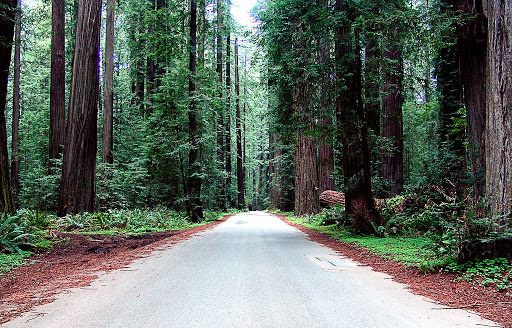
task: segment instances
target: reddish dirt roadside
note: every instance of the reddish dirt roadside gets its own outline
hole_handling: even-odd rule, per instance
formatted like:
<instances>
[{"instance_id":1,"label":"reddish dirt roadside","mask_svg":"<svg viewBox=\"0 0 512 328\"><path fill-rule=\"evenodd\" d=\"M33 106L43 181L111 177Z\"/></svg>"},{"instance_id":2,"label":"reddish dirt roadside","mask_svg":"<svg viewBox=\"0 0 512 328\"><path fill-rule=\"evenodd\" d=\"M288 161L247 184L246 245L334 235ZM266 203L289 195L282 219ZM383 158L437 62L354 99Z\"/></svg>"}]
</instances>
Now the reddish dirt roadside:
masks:
<instances>
[{"instance_id":1,"label":"reddish dirt roadside","mask_svg":"<svg viewBox=\"0 0 512 328\"><path fill-rule=\"evenodd\" d=\"M211 228L227 220L232 215L228 215L221 220L202 226L180 231L175 231L128 236L80 235L67 233L53 232L57 238L64 238L63 242L50 251L37 254L31 259L32 264L18 268L0 276L0 324L10 320L11 318L29 310L35 306L52 302L56 294L61 293L70 288L85 287L98 277L99 273L124 268L136 259L149 254L153 251L161 247L174 244L189 238L194 234Z\"/></svg>"},{"instance_id":2,"label":"reddish dirt roadside","mask_svg":"<svg viewBox=\"0 0 512 328\"><path fill-rule=\"evenodd\" d=\"M465 281L456 281L457 275L445 273L432 273L424 274L416 268L407 268L398 263L387 260L380 256L375 255L363 248L357 248L352 244L333 239L330 235L313 230L291 222L281 215L276 215L283 221L307 234L310 240L317 242L331 248L340 254L348 257L364 265L371 266L375 271L387 273L396 281L408 285L412 293L425 296L450 308L457 308L475 312L486 318L499 323L508 328L512 328L512 297L489 288L471 284Z\"/></svg>"}]
</instances>

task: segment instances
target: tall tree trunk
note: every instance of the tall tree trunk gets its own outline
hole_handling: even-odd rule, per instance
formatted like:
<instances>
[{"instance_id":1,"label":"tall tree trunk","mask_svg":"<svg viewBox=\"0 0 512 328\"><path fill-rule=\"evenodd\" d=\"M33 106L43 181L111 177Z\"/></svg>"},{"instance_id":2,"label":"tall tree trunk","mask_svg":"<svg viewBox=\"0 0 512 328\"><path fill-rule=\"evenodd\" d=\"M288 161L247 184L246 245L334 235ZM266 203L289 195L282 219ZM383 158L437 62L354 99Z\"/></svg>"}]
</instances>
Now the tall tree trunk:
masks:
<instances>
[{"instance_id":1,"label":"tall tree trunk","mask_svg":"<svg viewBox=\"0 0 512 328\"><path fill-rule=\"evenodd\" d=\"M113 98L114 62L114 44L115 0L107 0L107 15L106 28L105 51L104 103L103 126L102 160L105 163L113 164Z\"/></svg>"},{"instance_id":2,"label":"tall tree trunk","mask_svg":"<svg viewBox=\"0 0 512 328\"><path fill-rule=\"evenodd\" d=\"M336 66L335 70L338 77L336 89L338 92L336 96L337 118L342 148L346 208L346 212L351 218L358 233L368 233L373 232L371 221L380 226L382 220L375 208L371 187L371 180L370 157L368 145L367 126L367 120L362 102L361 68L360 51L357 45L353 44L350 28L350 20L340 23L336 31L335 54ZM345 0L336 0L336 10L348 12L349 19L351 15ZM358 40L357 32L354 39Z\"/></svg>"},{"instance_id":3,"label":"tall tree trunk","mask_svg":"<svg viewBox=\"0 0 512 328\"><path fill-rule=\"evenodd\" d=\"M222 91L223 83L223 9L222 0L217 0L217 66L216 70L218 75L219 86ZM217 156L221 172L225 172L225 147L224 138L225 140L223 109L220 109L217 117L217 140L218 152ZM220 206L221 210L226 210L226 186L225 179L222 177L220 199ZM223 104L223 92L220 90L219 97L220 103Z\"/></svg>"},{"instance_id":4,"label":"tall tree trunk","mask_svg":"<svg viewBox=\"0 0 512 328\"><path fill-rule=\"evenodd\" d=\"M15 213L15 208L10 180L8 150L5 113L7 93L9 70L10 65L15 22L15 15L17 4L17 0L4 0L0 9L0 187L1 191L0 200L0 212L9 213Z\"/></svg>"},{"instance_id":5,"label":"tall tree trunk","mask_svg":"<svg viewBox=\"0 0 512 328\"><path fill-rule=\"evenodd\" d=\"M493 213L504 213L512 210L512 85L509 80L512 75L512 3L508 0L487 0L483 6L488 20L488 40L486 82L487 86L486 92L487 96L486 103L487 120L486 125L486 192L489 204Z\"/></svg>"},{"instance_id":6,"label":"tall tree trunk","mask_svg":"<svg viewBox=\"0 0 512 328\"><path fill-rule=\"evenodd\" d=\"M443 37L443 42L448 45L444 47L439 51L439 61L437 69L437 79L441 94L440 123L440 136L442 142L450 142L450 150L462 159L464 156L464 131L457 133L453 128L454 118L462 118L459 110L462 106L462 91L460 86L459 51L456 41L455 35L448 35ZM453 0L442 0L440 3L442 12L450 12ZM463 170L462 164L458 167Z\"/></svg>"},{"instance_id":7,"label":"tall tree trunk","mask_svg":"<svg viewBox=\"0 0 512 328\"><path fill-rule=\"evenodd\" d=\"M391 197L400 194L403 188L403 152L404 148L403 137L403 120L402 109L403 99L402 95L403 65L402 53L400 45L389 45L384 52L384 56L391 67L387 67L383 69L384 73L382 107L382 115L381 113L382 127L381 136L387 141L386 145L381 152L381 172L383 180L387 182L386 197Z\"/></svg>"},{"instance_id":8,"label":"tall tree trunk","mask_svg":"<svg viewBox=\"0 0 512 328\"><path fill-rule=\"evenodd\" d=\"M472 18L463 25L458 27L461 74L462 79L467 116L468 142L469 140L468 152L473 180L473 194L478 197L485 195L485 175L486 167L485 158L486 92L486 76L485 72L487 57L487 20L483 13L482 0L460 0L458 9L473 16Z\"/></svg>"},{"instance_id":9,"label":"tall tree trunk","mask_svg":"<svg viewBox=\"0 0 512 328\"><path fill-rule=\"evenodd\" d=\"M241 121L240 96L239 66L238 38L235 41L235 83L236 105L236 133L237 155L237 189L238 193L237 202L237 208L242 210L245 206L244 185L245 181L243 165L242 132Z\"/></svg>"},{"instance_id":10,"label":"tall tree trunk","mask_svg":"<svg viewBox=\"0 0 512 328\"><path fill-rule=\"evenodd\" d=\"M204 68L205 60L205 52L207 24L206 13L206 4L205 0L198 0L198 10L199 14L198 23L198 65L200 68Z\"/></svg>"},{"instance_id":11,"label":"tall tree trunk","mask_svg":"<svg viewBox=\"0 0 512 328\"><path fill-rule=\"evenodd\" d=\"M11 183L13 192L15 207L19 207L19 170L19 134L20 112L20 76L21 64L20 62L21 56L20 52L21 48L21 0L19 0L18 7L16 14L15 29L15 40L14 63L13 99L12 133L12 143L11 166Z\"/></svg>"},{"instance_id":12,"label":"tall tree trunk","mask_svg":"<svg viewBox=\"0 0 512 328\"><path fill-rule=\"evenodd\" d=\"M66 125L65 90L65 0L52 0L52 30L51 53L51 70L50 103L49 151L49 165L51 170L54 164L51 160L60 159L64 149Z\"/></svg>"},{"instance_id":13,"label":"tall tree trunk","mask_svg":"<svg viewBox=\"0 0 512 328\"><path fill-rule=\"evenodd\" d=\"M233 208L235 204L234 204L232 195L231 191L232 171L232 165L231 142L232 144L231 135L231 42L230 31L228 31L226 47L226 96L225 131L225 153L226 189L226 197L230 207Z\"/></svg>"},{"instance_id":14,"label":"tall tree trunk","mask_svg":"<svg viewBox=\"0 0 512 328\"><path fill-rule=\"evenodd\" d=\"M295 164L295 214L300 216L314 214L318 213L320 209L319 204L319 195L318 191L319 185L316 142L313 137L306 133L313 128L314 114L312 104L312 92L314 92L310 77L305 69L300 69L295 78L295 84L293 88L293 104L295 117L298 122L294 154ZM311 64L311 55L308 48L308 43L304 38L304 24L295 21L295 33L300 37L296 37L294 43L294 55L300 66L305 67Z\"/></svg>"},{"instance_id":15,"label":"tall tree trunk","mask_svg":"<svg viewBox=\"0 0 512 328\"><path fill-rule=\"evenodd\" d=\"M187 184L189 193L188 198L188 213L193 223L197 222L203 218L203 213L201 197L201 177L200 179L201 167L199 161L199 147L198 140L200 136L197 116L196 99L195 101L196 91L196 86L195 82L196 76L196 66L197 34L197 5L195 0L191 0L190 15L189 68L190 73L189 82L189 94L190 102L188 116L189 139L191 147L189 154L189 172Z\"/></svg>"},{"instance_id":16,"label":"tall tree trunk","mask_svg":"<svg viewBox=\"0 0 512 328\"><path fill-rule=\"evenodd\" d=\"M58 215L63 216L69 213L93 212L95 204L95 176L97 145L97 122L99 87L99 48L100 38L101 0L84 0L79 2L75 47L67 125L66 130L66 139L64 152L61 184L58 208Z\"/></svg>"},{"instance_id":17,"label":"tall tree trunk","mask_svg":"<svg viewBox=\"0 0 512 328\"><path fill-rule=\"evenodd\" d=\"M318 85L319 107L319 124L323 132L321 138L318 143L318 153L319 187L318 192L319 194L326 190L335 190L335 183L332 174L334 171L334 154L332 132L331 128L333 124L332 119L332 112L329 99L329 91L331 88L330 73L328 70L326 73L322 73L321 81ZM330 48L329 41L325 38L318 42L319 44L318 65L321 67L328 67L328 61L330 54Z\"/></svg>"}]
</instances>

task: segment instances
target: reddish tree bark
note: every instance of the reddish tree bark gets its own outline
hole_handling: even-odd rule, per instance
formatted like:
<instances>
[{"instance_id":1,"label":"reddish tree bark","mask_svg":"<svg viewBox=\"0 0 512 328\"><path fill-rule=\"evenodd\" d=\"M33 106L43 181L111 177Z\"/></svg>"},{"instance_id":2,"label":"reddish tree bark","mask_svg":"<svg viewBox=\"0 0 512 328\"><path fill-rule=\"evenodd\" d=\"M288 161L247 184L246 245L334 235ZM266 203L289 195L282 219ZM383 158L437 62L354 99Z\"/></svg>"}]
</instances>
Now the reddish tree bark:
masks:
<instances>
[{"instance_id":1,"label":"reddish tree bark","mask_svg":"<svg viewBox=\"0 0 512 328\"><path fill-rule=\"evenodd\" d=\"M15 40L14 63L13 99L12 133L12 143L11 166L11 182L13 193L15 206L18 208L19 182L19 134L20 112L20 73L21 65L20 61L21 57L20 51L21 47L21 0L18 2L18 9L16 13L15 30Z\"/></svg>"},{"instance_id":2,"label":"reddish tree bark","mask_svg":"<svg viewBox=\"0 0 512 328\"><path fill-rule=\"evenodd\" d=\"M383 221L376 210L371 187L371 180L370 157L368 145L367 126L367 120L362 102L361 67L360 50L357 45L353 44L350 25L348 20L340 23L336 30L335 54L337 83L337 89L336 102L338 126L340 130L337 135L341 136L344 178L346 202L345 206L346 212L351 218L358 233L373 233L372 221L379 226ZM347 11L349 19L351 14L346 2L342 0L336 0L336 11Z\"/></svg>"},{"instance_id":3,"label":"reddish tree bark","mask_svg":"<svg viewBox=\"0 0 512 328\"><path fill-rule=\"evenodd\" d=\"M15 16L17 5L17 0L4 0L0 9L0 187L1 191L0 200L0 212L14 213L15 209L10 180L8 151L5 113L7 93L10 61L11 61L12 43L14 34Z\"/></svg>"},{"instance_id":4,"label":"reddish tree bark","mask_svg":"<svg viewBox=\"0 0 512 328\"><path fill-rule=\"evenodd\" d=\"M225 125L225 156L226 186L226 195L227 201L230 207L233 208L235 207L231 191L232 171L232 154L231 145L232 141L231 136L231 40L230 33L228 30L228 34L226 40L226 58L225 62L226 66L226 102Z\"/></svg>"},{"instance_id":5,"label":"reddish tree bark","mask_svg":"<svg viewBox=\"0 0 512 328\"><path fill-rule=\"evenodd\" d=\"M401 47L398 45L391 45L384 51L384 55L388 60L391 67L384 68L382 111L381 115L382 125L381 135L388 143L381 152L381 171L382 177L388 184L386 197L391 197L400 194L403 188L403 152L404 148L403 137L403 118L402 111L403 99L402 95L403 63Z\"/></svg>"},{"instance_id":6,"label":"reddish tree bark","mask_svg":"<svg viewBox=\"0 0 512 328\"><path fill-rule=\"evenodd\" d=\"M49 148L50 170L55 163L51 163L53 159L60 159L64 149L66 125L65 90L65 0L52 0L52 30L51 53L50 112L49 143Z\"/></svg>"},{"instance_id":7,"label":"reddish tree bark","mask_svg":"<svg viewBox=\"0 0 512 328\"><path fill-rule=\"evenodd\" d=\"M114 44L115 0L107 0L107 13L106 28L105 51L105 62L104 101L103 124L102 160L105 163L113 164L113 99L114 101L113 92L114 68Z\"/></svg>"},{"instance_id":8,"label":"reddish tree bark","mask_svg":"<svg viewBox=\"0 0 512 328\"><path fill-rule=\"evenodd\" d=\"M487 114L486 129L486 191L488 202L493 213L503 213L512 211L512 85L509 80L512 75L512 3L508 0L486 0L484 4L484 11L488 20L488 37L486 83L487 87L486 110Z\"/></svg>"},{"instance_id":9,"label":"reddish tree bark","mask_svg":"<svg viewBox=\"0 0 512 328\"><path fill-rule=\"evenodd\" d=\"M485 152L486 98L486 80L487 44L487 19L483 14L482 0L459 0L456 8L466 13L471 15L471 19L458 27L459 43L460 66L468 124L467 128L468 132L468 152L473 180L473 192L475 196L485 196L485 175L486 169L485 156Z\"/></svg>"},{"instance_id":10,"label":"reddish tree bark","mask_svg":"<svg viewBox=\"0 0 512 328\"><path fill-rule=\"evenodd\" d=\"M311 95L314 90L311 82L311 78L308 74L307 70L301 68L295 77L295 83L293 87L293 104L295 117L298 122L296 137L296 142L294 151L295 171L295 214L300 216L315 214L320 210L318 189L319 185L316 142L312 136L305 132L313 128L314 114ZM300 36L294 39L294 55L299 64L304 67L311 64L311 54L308 50L308 41L303 37L304 33L304 24L299 22L295 22L295 33Z\"/></svg>"},{"instance_id":11,"label":"reddish tree bark","mask_svg":"<svg viewBox=\"0 0 512 328\"><path fill-rule=\"evenodd\" d=\"M99 87L99 54L101 7L101 0L84 0L79 2L78 11L75 47L66 134L66 139L64 152L61 184L58 208L58 215L63 216L69 213L90 212L94 211L95 201L95 176L97 145L97 122Z\"/></svg>"}]
</instances>

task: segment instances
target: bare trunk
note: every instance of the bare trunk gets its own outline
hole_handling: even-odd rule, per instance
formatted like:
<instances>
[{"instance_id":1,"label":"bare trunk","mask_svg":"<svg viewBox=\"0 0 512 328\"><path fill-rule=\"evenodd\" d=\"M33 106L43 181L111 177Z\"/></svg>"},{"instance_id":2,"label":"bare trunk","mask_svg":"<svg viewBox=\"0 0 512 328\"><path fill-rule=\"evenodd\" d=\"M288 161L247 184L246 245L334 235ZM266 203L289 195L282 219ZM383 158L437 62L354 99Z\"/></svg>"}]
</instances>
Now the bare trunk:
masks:
<instances>
[{"instance_id":1,"label":"bare trunk","mask_svg":"<svg viewBox=\"0 0 512 328\"><path fill-rule=\"evenodd\" d=\"M18 11L16 12L15 31L15 40L14 63L13 99L12 133L12 143L11 166L11 183L13 192L15 207L19 207L18 199L19 193L19 130L20 116L20 73L21 65L20 61L21 39L21 0L18 2Z\"/></svg>"},{"instance_id":2,"label":"bare trunk","mask_svg":"<svg viewBox=\"0 0 512 328\"><path fill-rule=\"evenodd\" d=\"M464 88L464 97L467 115L468 131L468 152L473 180L473 192L476 197L485 196L485 178L486 166L485 159L486 91L486 78L485 69L487 58L487 20L483 13L482 0L473 1L471 0L461 0L459 9L473 16L465 25L459 27L459 45L461 62L461 75Z\"/></svg>"},{"instance_id":3,"label":"bare trunk","mask_svg":"<svg viewBox=\"0 0 512 328\"><path fill-rule=\"evenodd\" d=\"M193 222L197 222L203 219L203 211L201 197L201 184L202 182L200 177L201 169L199 161L199 147L198 140L200 136L197 116L196 99L195 101L196 86L195 82L196 76L196 66L197 34L197 5L195 0L191 0L190 20L189 69L190 73L189 84L189 94L190 102L188 116L189 137L191 148L189 154L189 174L187 182L188 194L188 212L190 217Z\"/></svg>"},{"instance_id":4,"label":"bare trunk","mask_svg":"<svg viewBox=\"0 0 512 328\"><path fill-rule=\"evenodd\" d=\"M226 97L225 130L225 153L226 189L227 201L231 208L235 207L231 193L232 169L231 139L231 43L230 32L228 32L226 43L226 73Z\"/></svg>"},{"instance_id":5,"label":"bare trunk","mask_svg":"<svg viewBox=\"0 0 512 328\"><path fill-rule=\"evenodd\" d=\"M334 171L334 161L333 140L330 127L332 126L332 113L328 91L331 89L330 72L327 72L330 74L322 74L322 78L320 83L318 92L319 96L320 109L319 116L320 116L319 125L324 128L324 133L318 143L318 169L319 187L318 192L319 194L326 190L335 190L335 183L332 174ZM318 63L321 67L326 67L330 52L330 46L327 39L323 39L320 44L319 50Z\"/></svg>"},{"instance_id":6,"label":"bare trunk","mask_svg":"<svg viewBox=\"0 0 512 328\"><path fill-rule=\"evenodd\" d=\"M487 118L486 125L486 166L487 170L486 177L486 193L492 212L497 214L512 211L512 85L509 80L512 75L512 3L508 0L486 0L484 8L488 21L488 39L487 62L486 81L487 87L486 92L487 96L486 103Z\"/></svg>"},{"instance_id":7,"label":"bare trunk","mask_svg":"<svg viewBox=\"0 0 512 328\"><path fill-rule=\"evenodd\" d=\"M107 0L107 15L106 28L105 51L105 66L104 99L103 126L102 160L105 163L113 164L113 90L114 68L114 26L115 0Z\"/></svg>"},{"instance_id":8,"label":"bare trunk","mask_svg":"<svg viewBox=\"0 0 512 328\"><path fill-rule=\"evenodd\" d=\"M17 6L17 0L5 0L0 7L0 186L1 190L0 201L0 212L9 213L14 213L15 209L10 180L8 151L5 113L7 93L8 83L9 69L11 58L13 35L14 37L15 13Z\"/></svg>"},{"instance_id":9,"label":"bare trunk","mask_svg":"<svg viewBox=\"0 0 512 328\"><path fill-rule=\"evenodd\" d=\"M222 49L223 43L223 13L222 0L217 0L217 70L219 86L221 89L223 85L223 53ZM218 152L217 156L221 172L224 172L225 168L225 145L224 141L225 137L224 130L224 124L223 111L222 109L218 112L217 121L217 140ZM220 207L222 210L226 210L226 186L225 179L222 178L220 198ZM222 103L223 97L222 90L219 94L220 103Z\"/></svg>"},{"instance_id":10,"label":"bare trunk","mask_svg":"<svg viewBox=\"0 0 512 328\"><path fill-rule=\"evenodd\" d=\"M381 169L382 177L388 184L386 197L391 197L400 194L403 188L403 152L404 148L403 139L403 122L402 109L403 99L402 94L403 64L401 48L397 45L394 45L385 50L384 56L388 59L392 66L391 68L384 68L384 95L382 101L382 112L381 116L382 122L382 128L381 135L387 142L381 153L382 158L381 165Z\"/></svg>"},{"instance_id":11,"label":"bare trunk","mask_svg":"<svg viewBox=\"0 0 512 328\"><path fill-rule=\"evenodd\" d=\"M99 87L99 55L101 4L101 0L85 0L79 1L75 47L67 125L58 211L58 216L63 216L69 213L93 212L95 203L95 176L97 145L97 122Z\"/></svg>"},{"instance_id":12,"label":"bare trunk","mask_svg":"<svg viewBox=\"0 0 512 328\"><path fill-rule=\"evenodd\" d=\"M342 130L337 134L341 137L341 142L343 146L343 160L344 180L346 199L346 212L351 218L358 233L373 233L372 222L380 226L382 220L375 208L371 187L371 176L367 129L367 119L362 102L361 67L361 61L359 56L360 50L357 45L353 44L349 23L351 19L337 27L336 34L336 74L340 77L336 89L338 93L336 99L338 127ZM348 10L344 1L336 0L337 10Z\"/></svg>"},{"instance_id":13,"label":"bare trunk","mask_svg":"<svg viewBox=\"0 0 512 328\"><path fill-rule=\"evenodd\" d=\"M52 0L52 32L51 55L51 75L50 98L50 122L49 133L50 137L49 144L49 148L50 170L54 164L51 160L56 159L60 159L64 149L66 125L65 90L65 0Z\"/></svg>"},{"instance_id":14,"label":"bare trunk","mask_svg":"<svg viewBox=\"0 0 512 328\"><path fill-rule=\"evenodd\" d=\"M243 165L242 133L241 120L240 97L239 65L238 40L237 38L235 41L235 83L236 105L236 133L237 155L237 190L238 194L237 201L237 208L241 209L245 207L245 203L244 186L245 181Z\"/></svg>"},{"instance_id":15,"label":"bare trunk","mask_svg":"<svg viewBox=\"0 0 512 328\"><path fill-rule=\"evenodd\" d=\"M305 70L300 70L295 79L295 84L293 90L293 105L295 117L299 124L297 128L295 150L294 149L295 171L295 215L309 215L318 213L320 209L319 202L319 195L318 191L319 185L316 142L313 137L305 132L313 128L314 114L311 95L314 91L310 78ZM306 66L311 64L311 55L307 48L307 42L302 40L302 38L297 38L294 42L294 54L301 66ZM304 26L296 22L296 28L295 32L299 35L303 33Z\"/></svg>"}]
</instances>

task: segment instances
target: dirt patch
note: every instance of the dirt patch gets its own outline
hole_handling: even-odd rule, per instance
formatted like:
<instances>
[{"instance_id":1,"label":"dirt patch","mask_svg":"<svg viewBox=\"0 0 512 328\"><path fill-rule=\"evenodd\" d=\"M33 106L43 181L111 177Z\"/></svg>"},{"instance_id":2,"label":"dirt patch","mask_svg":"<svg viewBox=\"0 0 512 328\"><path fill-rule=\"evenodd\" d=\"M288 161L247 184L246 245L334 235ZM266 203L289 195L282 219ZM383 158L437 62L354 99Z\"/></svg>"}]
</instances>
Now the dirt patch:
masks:
<instances>
[{"instance_id":1,"label":"dirt patch","mask_svg":"<svg viewBox=\"0 0 512 328\"><path fill-rule=\"evenodd\" d=\"M13 317L29 310L35 306L48 303L54 300L55 295L71 288L84 287L88 285L97 278L100 272L107 272L125 267L138 258L148 254L162 246L176 243L189 238L194 234L213 227L227 220L231 214L218 221L202 226L180 231L173 231L127 236L81 235L58 232L51 232L58 238L64 240L61 244L55 247L51 251L39 253L32 257L30 265L18 268L0 276L0 324L8 321Z\"/></svg>"},{"instance_id":2,"label":"dirt patch","mask_svg":"<svg viewBox=\"0 0 512 328\"><path fill-rule=\"evenodd\" d=\"M512 297L489 288L479 286L463 281L456 281L457 275L446 273L423 273L414 267L405 267L398 263L390 261L380 256L373 254L364 248L357 248L352 244L333 239L330 235L313 230L289 221L284 216L276 215L284 222L306 233L310 240L317 242L333 249L342 255L346 256L362 264L371 266L375 271L387 273L392 276L395 281L408 285L412 293L425 296L450 308L456 308L473 311L479 314L483 317L499 323L508 328L512 328Z\"/></svg>"}]
</instances>

